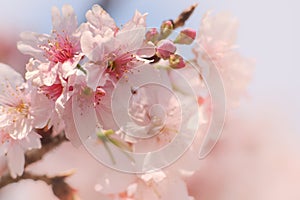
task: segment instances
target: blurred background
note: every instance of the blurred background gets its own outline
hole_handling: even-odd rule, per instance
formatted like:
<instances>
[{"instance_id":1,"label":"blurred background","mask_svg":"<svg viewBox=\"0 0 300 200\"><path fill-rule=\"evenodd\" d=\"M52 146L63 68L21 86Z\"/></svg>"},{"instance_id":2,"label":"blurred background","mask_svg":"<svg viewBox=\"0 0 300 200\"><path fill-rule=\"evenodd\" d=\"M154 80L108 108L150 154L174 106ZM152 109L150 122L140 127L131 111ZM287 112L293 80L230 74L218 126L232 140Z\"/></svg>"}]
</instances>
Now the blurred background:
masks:
<instances>
[{"instance_id":1,"label":"blurred background","mask_svg":"<svg viewBox=\"0 0 300 200\"><path fill-rule=\"evenodd\" d=\"M92 0L79 1L69 0L12 0L1 2L0 13L0 61L13 65L23 74L27 57L19 55L15 46L19 33L26 30L43 33L49 33L51 29L51 6L60 6L67 3L73 6L80 22L84 21L85 12L95 3L101 4L111 15L119 25L123 24L133 16L135 10L149 13L147 26L159 26L162 20L174 18L184 9L195 3L199 4L195 12L187 23L186 27L198 28L203 15L207 10L220 11L228 11L238 18L240 25L238 41L240 52L245 56L257 60L252 82L249 87L248 97L244 101L241 108L236 111L235 119L231 123L233 128L224 132L222 137L229 140L220 144L211 158L213 164L203 168L204 173L208 171L210 167L216 170L220 170L219 162L225 162L221 155L228 158L227 165L223 163L226 169L221 171L228 173L228 177L222 176L226 180L237 175L244 179L234 183L223 181L222 184L230 184L232 188L226 186L226 190L233 190L250 179L254 184L246 184L245 187L253 188L256 182L250 178L253 174L246 176L241 174L246 174L254 168L260 177L267 173L265 185L258 185L259 187L285 191L289 194L293 194L292 198L286 198L283 191L281 199L300 199L300 195L292 189L300 181L295 181L294 172L299 179L300 169L300 161L298 144L300 140L300 74L299 48L300 44L300 15L299 8L300 4L298 0L206 0L197 1L193 0L105 0L100 1ZM252 198L246 198L242 195L236 198L233 192L222 197L201 195L207 200L225 199L236 200L240 199L271 199L271 196L258 195ZM209 182L204 188L217 190L217 178L198 174L198 178L204 180L211 178ZM248 148L257 150L247 160L247 153L237 156L237 152L249 152ZM277 171L273 169L276 164L281 164ZM251 190L260 193L259 188ZM240 173L235 172L234 168L238 168ZM275 180L280 182L273 187ZM218 150L224 152L218 155ZM235 128L236 122L240 125ZM230 149L229 146L236 146ZM261 167L260 162L264 163Z\"/></svg>"}]
</instances>

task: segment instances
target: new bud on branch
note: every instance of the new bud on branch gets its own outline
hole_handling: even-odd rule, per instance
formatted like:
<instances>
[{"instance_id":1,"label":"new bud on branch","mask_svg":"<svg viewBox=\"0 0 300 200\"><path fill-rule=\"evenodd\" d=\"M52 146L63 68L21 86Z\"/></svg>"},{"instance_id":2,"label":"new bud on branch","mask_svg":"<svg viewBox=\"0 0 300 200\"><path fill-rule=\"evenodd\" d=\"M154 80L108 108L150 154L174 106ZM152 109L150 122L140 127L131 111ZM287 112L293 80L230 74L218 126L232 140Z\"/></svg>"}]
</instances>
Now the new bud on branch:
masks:
<instances>
[{"instance_id":1,"label":"new bud on branch","mask_svg":"<svg viewBox=\"0 0 300 200\"><path fill-rule=\"evenodd\" d=\"M170 55L169 59L170 67L175 69L179 69L185 67L185 65L186 65L184 60L183 60L182 56L181 56L177 54L172 54L174 55Z\"/></svg>"},{"instance_id":2,"label":"new bud on branch","mask_svg":"<svg viewBox=\"0 0 300 200\"><path fill-rule=\"evenodd\" d=\"M183 30L182 30L179 35L178 35L174 41L174 43L181 44L188 44L186 45L192 44L193 40L194 41L196 37L196 31L193 29L188 28Z\"/></svg>"},{"instance_id":3,"label":"new bud on branch","mask_svg":"<svg viewBox=\"0 0 300 200\"><path fill-rule=\"evenodd\" d=\"M161 39L165 39L166 38L171 34L174 29L174 26L172 21L170 20L166 20L168 21L164 21L162 24L160 29Z\"/></svg>"}]
</instances>

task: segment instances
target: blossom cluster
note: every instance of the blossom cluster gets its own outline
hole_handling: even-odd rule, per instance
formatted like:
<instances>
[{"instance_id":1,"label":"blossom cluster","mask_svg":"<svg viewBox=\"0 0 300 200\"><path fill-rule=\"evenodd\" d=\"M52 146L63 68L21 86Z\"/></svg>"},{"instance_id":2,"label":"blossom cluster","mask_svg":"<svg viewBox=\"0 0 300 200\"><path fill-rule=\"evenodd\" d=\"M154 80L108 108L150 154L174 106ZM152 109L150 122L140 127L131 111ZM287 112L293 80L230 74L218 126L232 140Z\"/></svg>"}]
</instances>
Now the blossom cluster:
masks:
<instances>
[{"instance_id":1,"label":"blossom cluster","mask_svg":"<svg viewBox=\"0 0 300 200\"><path fill-rule=\"evenodd\" d=\"M119 27L107 12L98 5L94 5L86 14L87 22L79 24L71 6L64 5L61 13L57 7L52 9L52 31L49 35L29 32L22 33L18 48L21 52L32 57L26 65L25 79L10 67L4 64L0 65L0 159L6 163L12 177L20 176L24 173L25 159L24 154L29 150L42 148L41 139L44 135L39 134L39 130L50 131L52 137L63 133L73 145L78 146L87 141L105 149L106 156L113 166L119 158L111 148L111 144L123 150L126 158L130 152L141 153L152 152L169 144L181 130L191 123L206 127L209 125L211 111L213 107L203 78L205 73L209 74L211 68L216 67L224 84L229 106L237 105L249 82L252 62L240 56L235 49L237 21L227 14L221 14L213 16L209 12L203 19L198 33L189 27L175 33L174 21L170 20L164 21L159 28L146 28L146 15L137 11L131 20ZM102 187L102 191L108 198L128 200L135 199L193 199L188 193L183 177L192 175L199 168L194 160L197 156L197 146L202 140L201 136L199 141L195 141L188 152L176 163L166 169L145 174L128 176L123 186L114 190ZM149 77L159 81L164 87L154 84L147 84L138 88L123 86L133 81L141 83ZM180 46L192 45L195 58L187 61L180 53ZM126 103L131 121L126 121L121 109L115 107L116 103ZM203 136L204 128L198 128L195 133ZM196 111L192 105L196 98ZM131 96L127 102L126 96L129 92ZM193 134L187 131L184 135ZM181 80L188 80L188 84Z\"/></svg>"}]
</instances>

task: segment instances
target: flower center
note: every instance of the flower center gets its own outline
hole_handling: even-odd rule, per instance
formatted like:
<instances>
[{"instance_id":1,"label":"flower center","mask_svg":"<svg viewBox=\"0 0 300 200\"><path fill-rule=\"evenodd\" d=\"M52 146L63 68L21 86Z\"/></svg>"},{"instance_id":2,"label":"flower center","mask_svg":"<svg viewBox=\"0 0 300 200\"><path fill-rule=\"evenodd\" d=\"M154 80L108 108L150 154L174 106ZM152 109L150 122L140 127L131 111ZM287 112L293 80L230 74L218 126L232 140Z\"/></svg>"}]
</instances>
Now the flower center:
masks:
<instances>
[{"instance_id":1,"label":"flower center","mask_svg":"<svg viewBox=\"0 0 300 200\"><path fill-rule=\"evenodd\" d=\"M29 110L29 106L26 104L22 102L20 104L15 107L15 109L17 112L22 114L27 115Z\"/></svg>"},{"instance_id":2,"label":"flower center","mask_svg":"<svg viewBox=\"0 0 300 200\"><path fill-rule=\"evenodd\" d=\"M45 86L45 85L40 87L40 91L44 94L50 99L56 101L62 93L63 91L63 85L62 87L61 83L56 83L58 84L54 84L50 86Z\"/></svg>"},{"instance_id":3,"label":"flower center","mask_svg":"<svg viewBox=\"0 0 300 200\"><path fill-rule=\"evenodd\" d=\"M19 104L15 105L10 105L4 106L1 108L1 112L8 115L12 116L12 122L16 122L20 116L27 118L29 113L29 105L21 101Z\"/></svg>"},{"instance_id":4,"label":"flower center","mask_svg":"<svg viewBox=\"0 0 300 200\"><path fill-rule=\"evenodd\" d=\"M43 46L44 52L45 50L45 55L49 61L56 63L62 63L68 60L72 59L77 52L76 49L70 40L68 36L63 36L59 34L56 34L56 36L53 41L49 40L47 45Z\"/></svg>"},{"instance_id":5,"label":"flower center","mask_svg":"<svg viewBox=\"0 0 300 200\"><path fill-rule=\"evenodd\" d=\"M129 71L132 67L132 60L133 62L135 58L133 54L129 53L126 53L118 57L113 58L108 62L108 66L106 71L112 76L113 76L117 79L120 79L124 73L130 72Z\"/></svg>"}]
</instances>

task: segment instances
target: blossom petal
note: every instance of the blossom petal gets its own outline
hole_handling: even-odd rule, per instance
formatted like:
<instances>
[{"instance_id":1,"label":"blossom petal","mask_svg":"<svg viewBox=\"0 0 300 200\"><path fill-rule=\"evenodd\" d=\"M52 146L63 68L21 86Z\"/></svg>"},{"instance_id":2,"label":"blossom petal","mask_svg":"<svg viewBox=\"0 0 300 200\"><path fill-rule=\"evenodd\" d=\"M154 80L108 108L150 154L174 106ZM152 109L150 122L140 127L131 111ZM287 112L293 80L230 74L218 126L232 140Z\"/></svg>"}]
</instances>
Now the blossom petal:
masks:
<instances>
[{"instance_id":1,"label":"blossom petal","mask_svg":"<svg viewBox=\"0 0 300 200\"><path fill-rule=\"evenodd\" d=\"M28 136L21 140L20 144L23 148L25 150L40 149L41 147L41 142L40 140L41 136L34 132L31 132Z\"/></svg>"},{"instance_id":2,"label":"blossom petal","mask_svg":"<svg viewBox=\"0 0 300 200\"><path fill-rule=\"evenodd\" d=\"M47 43L48 39L49 39L49 35L44 34L40 34L32 32L22 32L20 36L22 40L23 41L19 41L17 44L18 49L24 54L32 56L36 59L41 60L43 59L43 50L40 48L39 48L37 44L40 44Z\"/></svg>"},{"instance_id":3,"label":"blossom petal","mask_svg":"<svg viewBox=\"0 0 300 200\"><path fill-rule=\"evenodd\" d=\"M96 130L97 123L95 110L94 107L94 95L89 95L81 94L83 95L79 95L73 96L72 103L72 114L73 112L74 121L76 129L82 140L86 140L89 136L95 134Z\"/></svg>"},{"instance_id":4,"label":"blossom petal","mask_svg":"<svg viewBox=\"0 0 300 200\"><path fill-rule=\"evenodd\" d=\"M112 29L116 29L116 25L114 20L111 17L102 7L98 5L94 5L92 8L92 10L87 11L86 15L87 21L97 28L99 28L99 29L107 27Z\"/></svg>"},{"instance_id":5,"label":"blossom petal","mask_svg":"<svg viewBox=\"0 0 300 200\"><path fill-rule=\"evenodd\" d=\"M4 94L6 90L7 86L6 88L7 82L8 82L12 88L17 88L15 87L19 86L24 83L24 80L22 76L12 68L6 64L0 63L0 75L1 73L0 80L0 94Z\"/></svg>"},{"instance_id":6,"label":"blossom petal","mask_svg":"<svg viewBox=\"0 0 300 200\"><path fill-rule=\"evenodd\" d=\"M64 5L62 8L62 14L61 16L60 11L57 7L53 7L52 10L52 18L53 30L60 32L58 33L62 33L64 32L68 34L73 33L76 29L78 24L77 22L77 18L71 5Z\"/></svg>"},{"instance_id":7,"label":"blossom petal","mask_svg":"<svg viewBox=\"0 0 300 200\"><path fill-rule=\"evenodd\" d=\"M9 170L10 168L10 173L13 178L17 178L15 177L20 176L23 174L25 162L24 151L18 144L14 144L9 150L7 154L8 164Z\"/></svg>"}]
</instances>

